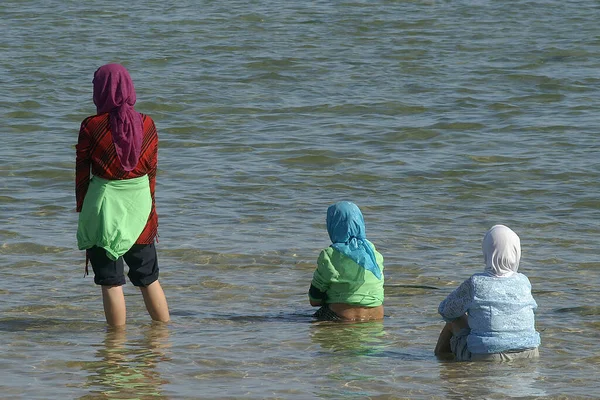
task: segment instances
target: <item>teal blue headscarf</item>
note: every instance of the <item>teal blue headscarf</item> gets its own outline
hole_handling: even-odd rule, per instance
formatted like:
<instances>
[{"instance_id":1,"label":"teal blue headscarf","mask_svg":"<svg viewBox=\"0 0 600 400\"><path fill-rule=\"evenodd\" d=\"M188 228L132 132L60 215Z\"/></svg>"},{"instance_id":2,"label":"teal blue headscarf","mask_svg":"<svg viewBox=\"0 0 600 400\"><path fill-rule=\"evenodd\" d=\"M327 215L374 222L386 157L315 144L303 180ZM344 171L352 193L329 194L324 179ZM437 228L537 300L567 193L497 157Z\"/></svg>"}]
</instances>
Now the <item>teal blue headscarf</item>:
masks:
<instances>
[{"instance_id":1,"label":"teal blue headscarf","mask_svg":"<svg viewBox=\"0 0 600 400\"><path fill-rule=\"evenodd\" d=\"M372 272L378 279L382 279L381 270L377 263L375 255L371 244L366 238L366 230L363 216L357 205L348 201L340 201L330 206L327 211L327 228L329 236L332 242L332 247L348 257L367 270Z\"/></svg>"}]
</instances>

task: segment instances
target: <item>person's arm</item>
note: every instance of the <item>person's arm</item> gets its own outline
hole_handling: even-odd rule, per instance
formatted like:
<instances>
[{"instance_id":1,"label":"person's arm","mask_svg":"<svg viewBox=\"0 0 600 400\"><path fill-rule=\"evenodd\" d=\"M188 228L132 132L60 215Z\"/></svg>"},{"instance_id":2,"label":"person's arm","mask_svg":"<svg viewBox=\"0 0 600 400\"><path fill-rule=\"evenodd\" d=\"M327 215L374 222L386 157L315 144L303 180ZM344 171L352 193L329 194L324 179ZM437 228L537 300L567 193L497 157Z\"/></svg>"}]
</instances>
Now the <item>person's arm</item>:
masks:
<instances>
[{"instance_id":1,"label":"person's arm","mask_svg":"<svg viewBox=\"0 0 600 400\"><path fill-rule=\"evenodd\" d=\"M316 307L325 304L327 297L327 291L329 288L331 283L331 279L339 275L333 266L325 249L320 254L317 261L317 267L314 273L308 295L311 306Z\"/></svg>"},{"instance_id":2,"label":"person's arm","mask_svg":"<svg viewBox=\"0 0 600 400\"><path fill-rule=\"evenodd\" d=\"M383 276L384 268L384 259L383 255L379 252L378 251L374 245L370 242L369 242L371 245L376 258L377 263L379 266L382 274Z\"/></svg>"},{"instance_id":3,"label":"person's arm","mask_svg":"<svg viewBox=\"0 0 600 400\"><path fill-rule=\"evenodd\" d=\"M81 125L78 137L78 141L76 147L75 196L76 194L76 211L81 212L84 199L88 189L90 178L90 168L91 164L90 153L90 143L91 145L90 136L86 124L87 120L84 120Z\"/></svg>"},{"instance_id":4,"label":"person's arm","mask_svg":"<svg viewBox=\"0 0 600 400\"><path fill-rule=\"evenodd\" d=\"M154 121L150 118L150 132L148 132L151 138L151 147L150 168L148 172L149 183L152 201L152 209L155 210L155 194L156 180L158 161L158 136L156 128Z\"/></svg>"},{"instance_id":5,"label":"person's arm","mask_svg":"<svg viewBox=\"0 0 600 400\"><path fill-rule=\"evenodd\" d=\"M538 305L534 298L533 297L532 292L532 288L530 280L525 276L526 284L528 289L529 295L531 299L531 302L532 312L533 310L534 314L538 307Z\"/></svg>"},{"instance_id":6,"label":"person's arm","mask_svg":"<svg viewBox=\"0 0 600 400\"><path fill-rule=\"evenodd\" d=\"M441 302L438 308L439 313L446 322L450 322L464 316L472 302L472 288L471 279L467 279L462 284L446 297L446 299Z\"/></svg>"},{"instance_id":7,"label":"person's arm","mask_svg":"<svg viewBox=\"0 0 600 400\"><path fill-rule=\"evenodd\" d=\"M326 292L321 291L312 284L311 285L309 291L309 299L310 305L314 307L318 307L322 305L326 300L327 296Z\"/></svg>"}]
</instances>

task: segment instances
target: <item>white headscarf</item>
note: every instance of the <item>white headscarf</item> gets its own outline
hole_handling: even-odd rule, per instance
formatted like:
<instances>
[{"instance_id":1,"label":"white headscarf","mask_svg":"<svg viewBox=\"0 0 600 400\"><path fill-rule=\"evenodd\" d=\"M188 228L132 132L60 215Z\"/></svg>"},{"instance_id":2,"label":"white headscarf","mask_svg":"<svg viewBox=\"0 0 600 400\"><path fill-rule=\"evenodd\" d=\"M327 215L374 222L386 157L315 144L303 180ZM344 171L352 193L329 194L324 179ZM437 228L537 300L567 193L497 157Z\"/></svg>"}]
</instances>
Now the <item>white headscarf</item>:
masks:
<instances>
[{"instance_id":1,"label":"white headscarf","mask_svg":"<svg viewBox=\"0 0 600 400\"><path fill-rule=\"evenodd\" d=\"M503 225L496 225L488 230L483 240L482 247L485 263L485 272L493 276L502 277L507 277L512 275L517 272L519 265L521 254L520 240L517 234L509 228Z\"/></svg>"}]
</instances>

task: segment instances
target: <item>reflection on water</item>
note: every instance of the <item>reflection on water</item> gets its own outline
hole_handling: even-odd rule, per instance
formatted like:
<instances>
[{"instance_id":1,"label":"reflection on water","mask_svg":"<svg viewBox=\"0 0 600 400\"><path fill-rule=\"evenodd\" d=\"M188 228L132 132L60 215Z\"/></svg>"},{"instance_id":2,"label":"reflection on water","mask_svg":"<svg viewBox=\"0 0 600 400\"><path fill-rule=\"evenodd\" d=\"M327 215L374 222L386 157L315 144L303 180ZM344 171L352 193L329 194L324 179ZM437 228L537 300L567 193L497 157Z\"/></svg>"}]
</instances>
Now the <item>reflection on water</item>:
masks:
<instances>
[{"instance_id":1,"label":"reflection on water","mask_svg":"<svg viewBox=\"0 0 600 400\"><path fill-rule=\"evenodd\" d=\"M316 322L311 325L310 336L313 342L319 345L323 352L347 352L359 356L373 356L384 351L386 344L384 325L383 321L373 321L369 322L355 323L333 322Z\"/></svg>"},{"instance_id":2,"label":"reflection on water","mask_svg":"<svg viewBox=\"0 0 600 400\"><path fill-rule=\"evenodd\" d=\"M35 317L21 316L17 317L9 316L8 317L0 318L0 332L20 332L24 331L35 332L46 332L51 331L64 330L66 326L72 327L68 320ZM88 327L87 326L83 326L82 330Z\"/></svg>"},{"instance_id":3,"label":"reflection on water","mask_svg":"<svg viewBox=\"0 0 600 400\"><path fill-rule=\"evenodd\" d=\"M169 336L169 328L162 324L153 324L145 328L142 338L128 341L126 328L112 328L107 330L105 338L102 344L96 352L96 360L84 364L83 368L89 371L86 387L90 389L90 393L79 398L81 399L125 399L168 398L163 393L162 385L169 383L166 379L161 378L157 366L162 361L169 361L163 350L170 347Z\"/></svg>"},{"instance_id":4,"label":"reflection on water","mask_svg":"<svg viewBox=\"0 0 600 400\"><path fill-rule=\"evenodd\" d=\"M439 370L441 385L447 392L447 398L456 399L483 399L527 398L545 396L546 392L542 387L544 378L540 370L539 360L527 360L523 359L506 362L441 362Z\"/></svg>"}]
</instances>

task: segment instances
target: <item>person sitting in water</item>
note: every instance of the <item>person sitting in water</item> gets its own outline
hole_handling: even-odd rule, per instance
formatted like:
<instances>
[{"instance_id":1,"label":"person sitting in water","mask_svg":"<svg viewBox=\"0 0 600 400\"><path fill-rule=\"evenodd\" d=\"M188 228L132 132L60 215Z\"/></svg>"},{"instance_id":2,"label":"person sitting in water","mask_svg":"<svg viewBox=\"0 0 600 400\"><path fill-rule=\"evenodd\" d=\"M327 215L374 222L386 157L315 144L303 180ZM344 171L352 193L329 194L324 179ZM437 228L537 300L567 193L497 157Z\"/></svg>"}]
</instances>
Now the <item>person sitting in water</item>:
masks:
<instances>
[{"instance_id":1,"label":"person sitting in water","mask_svg":"<svg viewBox=\"0 0 600 400\"><path fill-rule=\"evenodd\" d=\"M358 321L367 320L379 320L384 318L384 292L383 257L371 242L366 239L366 229L362 213L356 204L346 201L340 201L328 207L326 221L328 233L332 244L320 252L310 288L308 292L310 303L313 307L321 307L313 316L320 320Z\"/></svg>"},{"instance_id":2,"label":"person sitting in water","mask_svg":"<svg viewBox=\"0 0 600 400\"><path fill-rule=\"evenodd\" d=\"M516 233L504 225L495 225L485 234L482 245L485 264L484 273L476 273L466 280L440 303L438 310L446 323L440 334L434 353L441 358L452 357L457 361L497 361L537 357L540 343L540 334L535 330L534 313L537 305L532 295L530 282L526 276L517 272L521 255L520 239Z\"/></svg>"}]
</instances>

